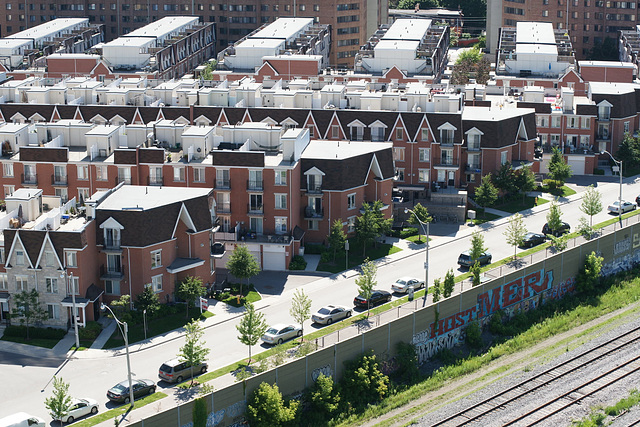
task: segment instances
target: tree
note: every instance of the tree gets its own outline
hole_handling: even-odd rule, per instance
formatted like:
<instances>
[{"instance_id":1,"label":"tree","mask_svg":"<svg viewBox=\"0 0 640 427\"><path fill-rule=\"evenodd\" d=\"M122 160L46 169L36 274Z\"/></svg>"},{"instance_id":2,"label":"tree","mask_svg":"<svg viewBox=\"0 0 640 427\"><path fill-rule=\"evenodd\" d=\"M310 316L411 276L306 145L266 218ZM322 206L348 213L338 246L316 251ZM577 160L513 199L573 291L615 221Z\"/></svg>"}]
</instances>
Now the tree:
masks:
<instances>
[{"instance_id":1,"label":"tree","mask_svg":"<svg viewBox=\"0 0 640 427\"><path fill-rule=\"evenodd\" d=\"M603 208L602 201L602 197L600 192L591 184L584 193L582 199L580 210L584 213L590 217L590 227L592 227L592 222L593 216L601 212Z\"/></svg>"},{"instance_id":2,"label":"tree","mask_svg":"<svg viewBox=\"0 0 640 427\"><path fill-rule=\"evenodd\" d=\"M433 301L434 303L438 302L441 298L442 292L441 286L441 282L440 278L436 278L438 279L434 279L433 286Z\"/></svg>"},{"instance_id":3,"label":"tree","mask_svg":"<svg viewBox=\"0 0 640 427\"><path fill-rule=\"evenodd\" d=\"M69 384L64 382L61 378L54 376L53 381L53 392L52 396L45 399L45 406L49 411L52 418L61 420L61 424L63 425L67 418L72 401L71 397L68 392Z\"/></svg>"},{"instance_id":4,"label":"tree","mask_svg":"<svg viewBox=\"0 0 640 427\"><path fill-rule=\"evenodd\" d=\"M591 292L595 287L600 277L603 263L603 257L599 256L593 251L586 257L584 266L579 272L576 281L576 285L579 292Z\"/></svg>"},{"instance_id":5,"label":"tree","mask_svg":"<svg viewBox=\"0 0 640 427\"><path fill-rule=\"evenodd\" d=\"M179 283L177 291L177 295L186 302L186 317L189 318L189 307L195 304L195 301L206 293L206 289L202 285L202 279L198 277L191 276L187 276Z\"/></svg>"},{"instance_id":6,"label":"tree","mask_svg":"<svg viewBox=\"0 0 640 427\"><path fill-rule=\"evenodd\" d=\"M444 298L447 298L451 296L454 290L455 284L455 277L452 269L451 269L446 272L444 279L443 286L443 292Z\"/></svg>"},{"instance_id":7,"label":"tree","mask_svg":"<svg viewBox=\"0 0 640 427\"><path fill-rule=\"evenodd\" d=\"M362 215L357 218L355 230L356 236L363 244L363 257L366 256L366 249L369 242L375 242L375 239L387 232L391 230L392 219L385 219L382 212L383 204L379 199L372 203L363 203L362 208L363 212Z\"/></svg>"},{"instance_id":8,"label":"tree","mask_svg":"<svg viewBox=\"0 0 640 427\"><path fill-rule=\"evenodd\" d=\"M194 371L193 373L194 366L204 363L210 351L210 349L205 346L205 341L203 341L204 330L199 320L195 319L185 325L185 344L181 347L180 347L178 355L180 362L185 362L190 367L191 375L191 386L193 384Z\"/></svg>"},{"instance_id":9,"label":"tree","mask_svg":"<svg viewBox=\"0 0 640 427\"><path fill-rule=\"evenodd\" d=\"M247 280L247 285L248 287L250 278L256 275L260 272L259 266L254 256L249 251L247 245L238 245L231 254L229 260L226 265L231 274L240 280L245 279ZM243 294L242 289L242 284L241 282L240 291L241 298Z\"/></svg>"},{"instance_id":10,"label":"tree","mask_svg":"<svg viewBox=\"0 0 640 427\"><path fill-rule=\"evenodd\" d=\"M109 304L114 312L116 316L120 321L124 322L131 323L132 319L131 312L131 299L130 295L123 295L118 299L113 301Z\"/></svg>"},{"instance_id":11,"label":"tree","mask_svg":"<svg viewBox=\"0 0 640 427\"><path fill-rule=\"evenodd\" d=\"M267 323L266 323L264 314L256 312L253 304L248 301L245 305L245 312L236 328L240 334L238 337L241 343L247 345L249 348L249 365L251 362L251 346L255 345L266 331L268 327Z\"/></svg>"},{"instance_id":12,"label":"tree","mask_svg":"<svg viewBox=\"0 0 640 427\"><path fill-rule=\"evenodd\" d=\"M493 182L498 189L502 191L504 197L505 196L514 191L517 187L515 186L516 180L515 173L510 162L505 162L495 174L492 178Z\"/></svg>"},{"instance_id":13,"label":"tree","mask_svg":"<svg viewBox=\"0 0 640 427\"><path fill-rule=\"evenodd\" d=\"M473 63L471 59L465 58L458 61L454 64L450 81L452 85L465 85L469 83L470 77L475 67L475 63Z\"/></svg>"},{"instance_id":14,"label":"tree","mask_svg":"<svg viewBox=\"0 0 640 427\"><path fill-rule=\"evenodd\" d=\"M618 61L618 53L617 40L611 37L607 37L602 41L595 41L594 45L592 48L588 59L591 60L614 61Z\"/></svg>"},{"instance_id":15,"label":"tree","mask_svg":"<svg viewBox=\"0 0 640 427\"><path fill-rule=\"evenodd\" d=\"M146 286L141 294L137 295L136 298L135 306L137 310L142 311L146 310L148 312L149 316L153 316L157 312L160 307L160 303L158 295L151 286Z\"/></svg>"},{"instance_id":16,"label":"tree","mask_svg":"<svg viewBox=\"0 0 640 427\"><path fill-rule=\"evenodd\" d=\"M491 64L487 58L483 57L476 65L476 76L475 78L477 84L486 85L490 78Z\"/></svg>"},{"instance_id":17,"label":"tree","mask_svg":"<svg viewBox=\"0 0 640 427\"><path fill-rule=\"evenodd\" d=\"M302 334L304 330L304 322L310 318L311 314L311 304L312 302L308 295L305 294L304 290L300 289L297 289L294 294L291 303L290 314L296 322L300 324L302 329Z\"/></svg>"},{"instance_id":18,"label":"tree","mask_svg":"<svg viewBox=\"0 0 640 427\"><path fill-rule=\"evenodd\" d=\"M377 268L374 262L367 259L362 265L360 275L355 280L360 295L367 300L367 317L369 317L370 303L371 296L374 288L377 284L376 276L377 274Z\"/></svg>"},{"instance_id":19,"label":"tree","mask_svg":"<svg viewBox=\"0 0 640 427\"><path fill-rule=\"evenodd\" d=\"M484 252L488 249L484 245L484 238L480 231L477 230L472 233L471 242L470 256L472 260L478 260Z\"/></svg>"},{"instance_id":20,"label":"tree","mask_svg":"<svg viewBox=\"0 0 640 427\"><path fill-rule=\"evenodd\" d=\"M481 281L480 277L481 273L481 267L479 261L476 261L473 266L471 266L469 270L472 276L472 286L474 287L480 285Z\"/></svg>"},{"instance_id":21,"label":"tree","mask_svg":"<svg viewBox=\"0 0 640 427\"><path fill-rule=\"evenodd\" d=\"M518 246L522 245L524 238L527 233L527 230L524 224L523 218L521 214L517 213L510 217L507 227L503 234L504 234L506 238L506 242L510 245L514 247L514 261L516 258L516 252Z\"/></svg>"},{"instance_id":22,"label":"tree","mask_svg":"<svg viewBox=\"0 0 640 427\"><path fill-rule=\"evenodd\" d=\"M39 304L39 293L35 288L30 291L22 291L14 295L15 301L12 317L19 319L21 325L26 326L26 339L29 340L29 328L32 324L42 322L46 320L48 316L47 311Z\"/></svg>"},{"instance_id":23,"label":"tree","mask_svg":"<svg viewBox=\"0 0 640 427\"><path fill-rule=\"evenodd\" d=\"M625 164L629 166L637 166L640 162L640 144L637 138L632 137L629 132L626 132L622 140L616 153L616 157L625 161Z\"/></svg>"},{"instance_id":24,"label":"tree","mask_svg":"<svg viewBox=\"0 0 640 427\"><path fill-rule=\"evenodd\" d=\"M286 405L277 385L271 386L263 381L256 390L251 395L247 404L246 414L250 425L258 427L268 427L281 426L295 419L299 406L299 402L295 400L290 401L288 405Z\"/></svg>"},{"instance_id":25,"label":"tree","mask_svg":"<svg viewBox=\"0 0 640 427\"><path fill-rule=\"evenodd\" d=\"M310 400L314 411L323 415L323 419L329 418L335 414L339 408L340 395L331 376L320 374L313 385L310 395Z\"/></svg>"},{"instance_id":26,"label":"tree","mask_svg":"<svg viewBox=\"0 0 640 427\"><path fill-rule=\"evenodd\" d=\"M357 407L361 407L379 401L389 394L389 379L380 369L380 365L375 354L371 351L370 353L361 355L358 359L349 361L344 364L346 368L343 374L342 383L345 400Z\"/></svg>"},{"instance_id":27,"label":"tree","mask_svg":"<svg viewBox=\"0 0 640 427\"><path fill-rule=\"evenodd\" d=\"M411 224L418 225L418 241L419 243L422 229L421 221L423 223L431 222L432 218L429 214L427 208L423 206L418 202L413 208L413 213L410 214L408 221Z\"/></svg>"},{"instance_id":28,"label":"tree","mask_svg":"<svg viewBox=\"0 0 640 427\"><path fill-rule=\"evenodd\" d=\"M536 188L535 175L529 166L525 165L515 176L515 185L518 190L522 195L524 205L525 198L527 193L534 190Z\"/></svg>"},{"instance_id":29,"label":"tree","mask_svg":"<svg viewBox=\"0 0 640 427\"><path fill-rule=\"evenodd\" d=\"M562 218L561 220L562 213L555 199L551 204L550 208L546 216L548 227L552 235L554 235L561 229L562 225Z\"/></svg>"},{"instance_id":30,"label":"tree","mask_svg":"<svg viewBox=\"0 0 640 427\"><path fill-rule=\"evenodd\" d=\"M208 412L207 404L205 398L201 396L194 400L193 416L193 427L206 427L207 422Z\"/></svg>"},{"instance_id":31,"label":"tree","mask_svg":"<svg viewBox=\"0 0 640 427\"><path fill-rule=\"evenodd\" d=\"M552 156L549 165L549 177L559 183L558 187L562 187L568 178L572 176L572 171L571 167L567 164L561 152L557 147L553 147Z\"/></svg>"},{"instance_id":32,"label":"tree","mask_svg":"<svg viewBox=\"0 0 640 427\"><path fill-rule=\"evenodd\" d=\"M474 195L475 202L482 207L485 207L493 205L497 199L498 195L498 191L493 184L491 180L491 176L489 174L482 177L481 184L475 191L475 197Z\"/></svg>"},{"instance_id":33,"label":"tree","mask_svg":"<svg viewBox=\"0 0 640 427\"><path fill-rule=\"evenodd\" d=\"M336 219L332 224L328 238L328 242L330 247L333 251L333 262L336 263L336 258L338 251L344 250L346 238L346 234L341 219Z\"/></svg>"}]
</instances>

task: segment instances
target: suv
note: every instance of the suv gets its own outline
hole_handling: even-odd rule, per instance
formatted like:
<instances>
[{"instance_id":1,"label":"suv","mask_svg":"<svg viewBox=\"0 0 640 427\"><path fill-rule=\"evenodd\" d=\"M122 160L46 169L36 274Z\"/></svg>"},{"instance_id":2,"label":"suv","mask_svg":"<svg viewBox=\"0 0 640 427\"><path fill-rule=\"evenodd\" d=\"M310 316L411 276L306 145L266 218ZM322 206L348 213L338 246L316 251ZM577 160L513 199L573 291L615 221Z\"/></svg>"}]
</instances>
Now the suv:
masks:
<instances>
[{"instance_id":1,"label":"suv","mask_svg":"<svg viewBox=\"0 0 640 427\"><path fill-rule=\"evenodd\" d=\"M162 364L159 370L158 376L163 380L170 383L180 383L186 378L190 378L193 372L194 376L198 374L203 374L208 370L208 365L205 361L201 364L194 366L192 371L191 367L185 362L180 362L180 360L176 358L168 361Z\"/></svg>"},{"instance_id":2,"label":"suv","mask_svg":"<svg viewBox=\"0 0 640 427\"><path fill-rule=\"evenodd\" d=\"M545 223L542 230L542 234L547 235L554 235L554 237L559 237L566 233L570 232L570 226L567 222L562 222L562 224L559 229L552 233L548 223Z\"/></svg>"},{"instance_id":3,"label":"suv","mask_svg":"<svg viewBox=\"0 0 640 427\"><path fill-rule=\"evenodd\" d=\"M478 259L476 260L471 258L470 251L463 251L459 256L458 260L458 264L462 267L470 267L474 265L476 261L479 261L480 265L491 264L492 255L487 252L483 252Z\"/></svg>"}]
</instances>

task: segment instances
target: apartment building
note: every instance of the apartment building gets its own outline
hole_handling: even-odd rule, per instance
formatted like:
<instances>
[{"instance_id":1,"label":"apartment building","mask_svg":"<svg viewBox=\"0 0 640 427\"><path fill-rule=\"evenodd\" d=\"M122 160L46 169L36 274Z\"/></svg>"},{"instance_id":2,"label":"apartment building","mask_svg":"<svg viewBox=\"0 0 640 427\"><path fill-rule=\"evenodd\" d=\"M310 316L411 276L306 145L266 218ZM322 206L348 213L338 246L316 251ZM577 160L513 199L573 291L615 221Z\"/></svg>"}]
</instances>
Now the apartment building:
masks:
<instances>
[{"instance_id":1,"label":"apartment building","mask_svg":"<svg viewBox=\"0 0 640 427\"><path fill-rule=\"evenodd\" d=\"M498 46L500 38L500 27L513 27L519 22L525 21L532 22L546 22L551 23L554 29L567 32L574 47L577 59L586 59L594 45L601 43L607 38L617 41L619 30L631 30L635 29L637 17L635 2L627 2L596 0L488 0L487 5L487 49L493 53Z\"/></svg>"}]
</instances>

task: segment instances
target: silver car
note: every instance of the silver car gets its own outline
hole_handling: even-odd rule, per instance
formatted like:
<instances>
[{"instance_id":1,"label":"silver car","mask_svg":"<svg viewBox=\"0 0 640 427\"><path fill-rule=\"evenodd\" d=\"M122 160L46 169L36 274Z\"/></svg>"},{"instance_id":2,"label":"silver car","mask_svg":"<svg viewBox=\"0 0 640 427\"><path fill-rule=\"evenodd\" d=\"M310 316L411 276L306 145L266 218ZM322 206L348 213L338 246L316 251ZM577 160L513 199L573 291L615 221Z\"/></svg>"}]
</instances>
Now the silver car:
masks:
<instances>
[{"instance_id":1,"label":"silver car","mask_svg":"<svg viewBox=\"0 0 640 427\"><path fill-rule=\"evenodd\" d=\"M276 324L269 328L261 338L264 343L272 345L280 344L288 340L302 335L302 329L300 325L296 324Z\"/></svg>"},{"instance_id":2,"label":"silver car","mask_svg":"<svg viewBox=\"0 0 640 427\"><path fill-rule=\"evenodd\" d=\"M424 282L416 278L403 277L396 280L395 284L392 284L391 288L393 292L402 293L407 293L410 287L413 287L415 291L424 287Z\"/></svg>"},{"instance_id":3,"label":"silver car","mask_svg":"<svg viewBox=\"0 0 640 427\"><path fill-rule=\"evenodd\" d=\"M329 325L334 322L350 317L352 313L351 309L344 306L338 305L328 305L319 309L311 318L314 323Z\"/></svg>"},{"instance_id":4,"label":"silver car","mask_svg":"<svg viewBox=\"0 0 640 427\"><path fill-rule=\"evenodd\" d=\"M82 417L91 414L96 414L98 411L99 405L97 401L89 398L83 399L73 399L69 408L67 415L61 419L55 419L57 420L69 424Z\"/></svg>"}]
</instances>

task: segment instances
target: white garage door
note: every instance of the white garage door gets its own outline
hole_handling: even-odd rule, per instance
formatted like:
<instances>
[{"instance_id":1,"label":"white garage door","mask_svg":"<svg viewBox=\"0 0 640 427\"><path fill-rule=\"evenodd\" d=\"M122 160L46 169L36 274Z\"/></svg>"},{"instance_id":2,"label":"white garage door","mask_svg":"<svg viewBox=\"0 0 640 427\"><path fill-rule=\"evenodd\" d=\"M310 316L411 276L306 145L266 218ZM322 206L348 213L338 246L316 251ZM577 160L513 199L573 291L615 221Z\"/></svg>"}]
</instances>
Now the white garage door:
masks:
<instances>
[{"instance_id":1,"label":"white garage door","mask_svg":"<svg viewBox=\"0 0 640 427\"><path fill-rule=\"evenodd\" d=\"M286 261L284 252L263 252L263 262L264 260L263 270L269 270L282 271L286 270Z\"/></svg>"},{"instance_id":2,"label":"white garage door","mask_svg":"<svg viewBox=\"0 0 640 427\"><path fill-rule=\"evenodd\" d=\"M568 159L568 164L571 168L573 172L574 175L584 175L585 173L585 158L583 157L574 157L570 156Z\"/></svg>"}]
</instances>

